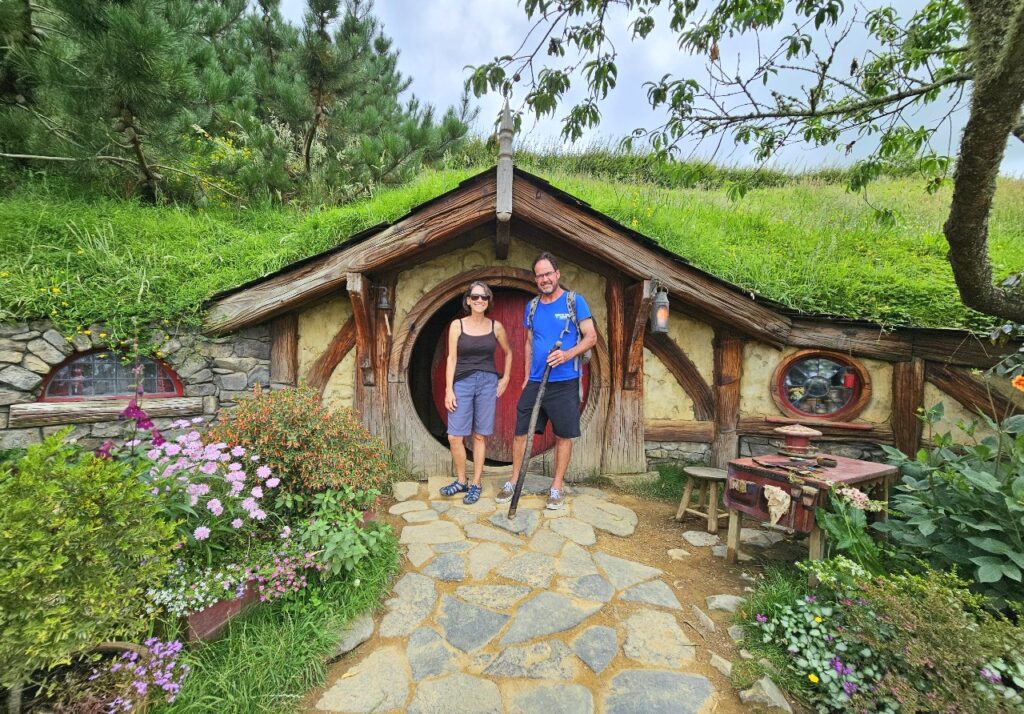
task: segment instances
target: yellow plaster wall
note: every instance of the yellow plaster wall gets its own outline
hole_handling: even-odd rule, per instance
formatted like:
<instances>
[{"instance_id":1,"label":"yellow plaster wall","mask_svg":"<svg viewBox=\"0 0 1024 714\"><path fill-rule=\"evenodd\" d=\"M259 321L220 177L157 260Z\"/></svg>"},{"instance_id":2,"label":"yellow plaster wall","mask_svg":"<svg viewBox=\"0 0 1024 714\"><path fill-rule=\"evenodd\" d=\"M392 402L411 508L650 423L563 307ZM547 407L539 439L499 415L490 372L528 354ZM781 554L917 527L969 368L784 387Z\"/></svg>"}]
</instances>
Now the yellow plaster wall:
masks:
<instances>
[{"instance_id":1,"label":"yellow plaster wall","mask_svg":"<svg viewBox=\"0 0 1024 714\"><path fill-rule=\"evenodd\" d=\"M683 350L694 364L700 374L709 385L713 384L714 356L713 349L714 331L712 327L677 311L671 311L670 315L668 336Z\"/></svg>"},{"instance_id":2,"label":"yellow plaster wall","mask_svg":"<svg viewBox=\"0 0 1024 714\"><path fill-rule=\"evenodd\" d=\"M948 432L952 435L955 442L969 442L970 438L957 427L958 421L968 425L973 421L977 421L979 425L975 433L975 438L979 440L994 434L991 430L981 425L981 420L980 416L966 408L952 397L929 382L926 382L924 393L924 407L929 409L942 402L944 410L944 416L932 428L933 433L943 434ZM922 440L928 440L927 425Z\"/></svg>"},{"instance_id":3,"label":"yellow plaster wall","mask_svg":"<svg viewBox=\"0 0 1024 714\"><path fill-rule=\"evenodd\" d=\"M298 318L298 350L299 378L304 377L311 366L323 353L337 332L352 316L351 303L346 293L338 297L327 300L300 312ZM355 368L355 350L352 349L333 372L325 388L324 403L330 406L352 406Z\"/></svg>"},{"instance_id":4,"label":"yellow plaster wall","mask_svg":"<svg viewBox=\"0 0 1024 714\"><path fill-rule=\"evenodd\" d=\"M770 388L775 369L781 362L799 350L794 347L777 350L765 344L751 341L744 345L741 387L740 412L742 417L771 416L785 416L772 399ZM867 371L872 381L872 395L866 407L855 420L879 424L889 421L891 410L892 369L891 363L878 360L856 358Z\"/></svg>"},{"instance_id":5,"label":"yellow plaster wall","mask_svg":"<svg viewBox=\"0 0 1024 714\"><path fill-rule=\"evenodd\" d=\"M693 405L692 400L679 384L675 377L658 357L648 350L644 348L644 421L672 420L683 421L694 420Z\"/></svg>"},{"instance_id":6,"label":"yellow plaster wall","mask_svg":"<svg viewBox=\"0 0 1024 714\"><path fill-rule=\"evenodd\" d=\"M394 327L397 331L413 306L428 292L441 282L465 271L484 267L505 266L530 270L532 262L538 251L536 247L512 237L508 259L503 261L496 259L492 239L482 239L469 247L441 255L403 272L398 277L396 285ZM556 253L563 285L583 295L591 309L597 329L606 336L607 314L605 303L605 281L603 277L580 267L564 256Z\"/></svg>"}]
</instances>

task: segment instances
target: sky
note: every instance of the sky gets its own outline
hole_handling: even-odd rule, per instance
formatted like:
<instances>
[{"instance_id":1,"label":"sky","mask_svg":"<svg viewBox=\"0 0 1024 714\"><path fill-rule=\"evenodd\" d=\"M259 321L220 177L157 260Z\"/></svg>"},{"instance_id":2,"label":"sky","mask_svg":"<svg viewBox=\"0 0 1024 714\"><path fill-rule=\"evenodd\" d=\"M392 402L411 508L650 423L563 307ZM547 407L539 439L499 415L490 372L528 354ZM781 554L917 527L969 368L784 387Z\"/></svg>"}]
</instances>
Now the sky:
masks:
<instances>
[{"instance_id":1,"label":"sky","mask_svg":"<svg viewBox=\"0 0 1024 714\"><path fill-rule=\"evenodd\" d=\"M410 92L439 110L458 103L470 65L481 65L497 56L514 52L531 28L521 4L515 0L375 0L374 11L399 52L399 69L413 80ZM681 54L667 28L641 41L631 42L624 30L615 41L617 51L618 85L601 105L602 123L573 145L560 138L561 123L558 118L571 104L565 101L553 118L534 120L531 115L524 118L522 131L515 143L539 149L579 150L595 144L613 145L635 128L657 126L664 118L649 107L642 83L667 73L704 77L705 58ZM832 146L818 147L796 144L783 149L772 164L792 171L847 164L859 157L869 148L866 142L859 142L849 157ZM721 42L722 64L728 67L745 67L758 56L751 38L733 38ZM500 109L500 99L496 93L470 99L481 111L473 131L481 135L489 134ZM961 111L935 141L935 150L955 155L966 111ZM1011 138L1001 169L1005 175L1024 177L1024 142ZM755 162L744 147L734 147L730 139L714 153L715 162L730 165L751 165ZM292 24L301 25L306 0L281 0L282 13ZM695 158L711 158L713 146L688 147ZM902 0L897 5L907 14L924 0ZM939 117L943 110L936 104L922 111L921 118ZM525 89L520 88L513 98L513 106L522 99ZM782 91L799 88L780 84ZM573 82L584 83L581 76Z\"/></svg>"}]
</instances>

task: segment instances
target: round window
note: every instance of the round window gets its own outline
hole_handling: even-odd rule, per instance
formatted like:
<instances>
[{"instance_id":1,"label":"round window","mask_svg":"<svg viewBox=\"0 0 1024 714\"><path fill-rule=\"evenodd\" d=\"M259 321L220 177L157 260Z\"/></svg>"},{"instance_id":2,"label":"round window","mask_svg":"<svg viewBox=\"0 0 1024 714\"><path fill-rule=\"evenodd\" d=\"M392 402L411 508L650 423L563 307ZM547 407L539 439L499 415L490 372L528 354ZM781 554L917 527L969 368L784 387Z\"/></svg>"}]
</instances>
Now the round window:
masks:
<instances>
[{"instance_id":1,"label":"round window","mask_svg":"<svg viewBox=\"0 0 1024 714\"><path fill-rule=\"evenodd\" d=\"M805 350L792 355L780 364L773 382L773 396L780 409L789 416L835 420L853 417L863 409L870 394L870 379L863 367L844 355L813 350Z\"/></svg>"}]
</instances>

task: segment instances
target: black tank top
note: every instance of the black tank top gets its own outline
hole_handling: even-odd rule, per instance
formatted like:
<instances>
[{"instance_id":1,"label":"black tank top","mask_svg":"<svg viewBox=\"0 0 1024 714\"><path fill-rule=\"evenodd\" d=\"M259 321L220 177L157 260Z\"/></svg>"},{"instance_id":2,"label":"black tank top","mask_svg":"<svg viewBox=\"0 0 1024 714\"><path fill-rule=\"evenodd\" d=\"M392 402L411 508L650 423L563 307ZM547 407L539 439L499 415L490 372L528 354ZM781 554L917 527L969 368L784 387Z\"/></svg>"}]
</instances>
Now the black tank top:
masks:
<instances>
[{"instance_id":1,"label":"black tank top","mask_svg":"<svg viewBox=\"0 0 1024 714\"><path fill-rule=\"evenodd\" d=\"M457 357L456 368L453 383L475 372L488 372L497 374L496 365L494 355L498 344L494 332L494 321L491 319L491 332L487 334L476 336L469 335L464 332L464 326L460 318L460 333L457 344Z\"/></svg>"}]
</instances>

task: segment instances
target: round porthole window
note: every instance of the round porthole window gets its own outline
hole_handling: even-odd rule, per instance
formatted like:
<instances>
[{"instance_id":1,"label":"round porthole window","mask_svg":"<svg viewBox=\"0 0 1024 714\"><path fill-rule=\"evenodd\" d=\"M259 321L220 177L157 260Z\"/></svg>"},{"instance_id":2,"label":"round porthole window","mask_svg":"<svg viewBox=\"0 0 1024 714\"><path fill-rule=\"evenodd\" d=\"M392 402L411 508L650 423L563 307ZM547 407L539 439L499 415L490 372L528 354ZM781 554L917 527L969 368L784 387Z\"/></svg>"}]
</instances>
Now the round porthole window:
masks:
<instances>
[{"instance_id":1,"label":"round porthole window","mask_svg":"<svg viewBox=\"0 0 1024 714\"><path fill-rule=\"evenodd\" d=\"M804 417L831 420L851 419L862 411L870 395L870 378L866 370L858 363L845 355L817 350L804 350L789 357L779 365L772 383L772 395L779 408L789 416L800 418Z\"/></svg>"}]
</instances>

